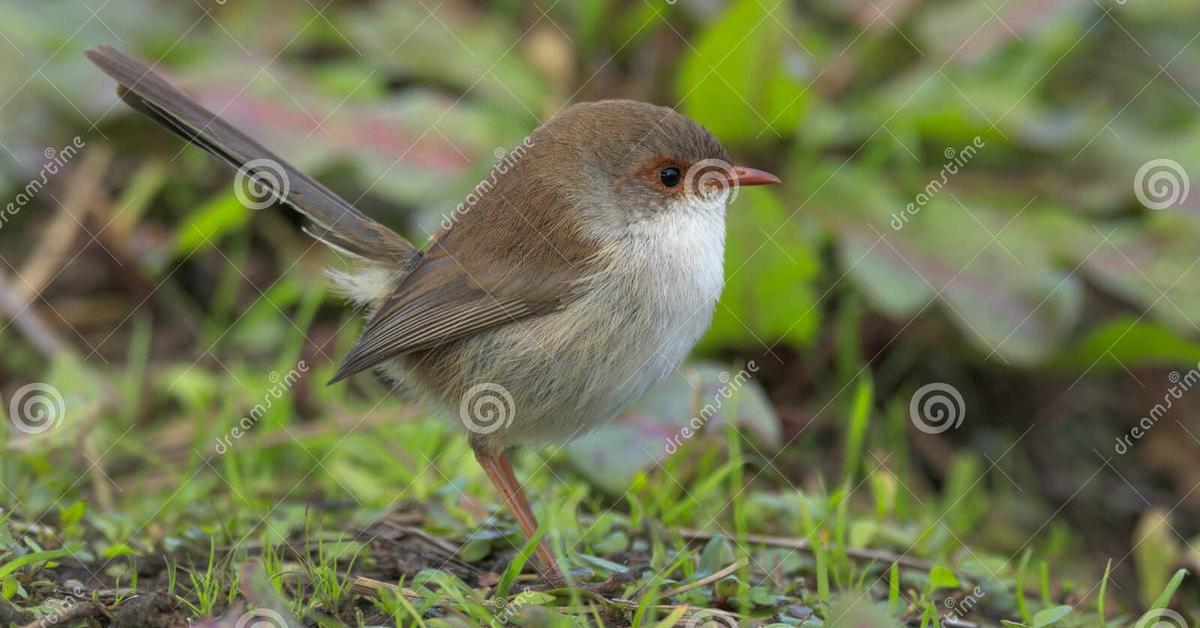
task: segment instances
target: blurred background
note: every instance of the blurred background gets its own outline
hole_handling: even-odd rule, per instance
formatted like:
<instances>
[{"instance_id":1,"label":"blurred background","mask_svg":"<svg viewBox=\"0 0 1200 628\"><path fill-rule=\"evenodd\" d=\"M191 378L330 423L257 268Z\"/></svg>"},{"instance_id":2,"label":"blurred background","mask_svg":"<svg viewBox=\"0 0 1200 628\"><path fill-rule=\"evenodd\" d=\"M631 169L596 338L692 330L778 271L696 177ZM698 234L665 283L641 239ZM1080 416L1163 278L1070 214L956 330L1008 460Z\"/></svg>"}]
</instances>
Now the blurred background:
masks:
<instances>
[{"instance_id":1,"label":"blurred background","mask_svg":"<svg viewBox=\"0 0 1200 628\"><path fill-rule=\"evenodd\" d=\"M9 417L0 441L0 578L8 622L33 621L68 582L92 591L147 590L162 621L219 616L244 604L267 606L238 565L317 532L375 530L334 561L332 580L359 588L322 588L309 551L275 558L304 566L297 578L266 570L287 611L311 623L408 616L362 592L363 582L429 582L431 565L407 543L422 533L474 553L438 562L472 589L504 570L521 540L486 523L495 502L460 436L366 375L332 388L323 385L362 327L321 273L346 261L306 239L296 216L243 203L231 171L130 111L82 51L105 42L148 61L198 100L411 240L422 243L507 150L568 103L620 96L671 106L707 126L740 162L778 173L784 186L742 190L729 210L725 289L711 329L682 373L612 425L568 447L523 453L519 466L542 516L559 522L556 541L596 560L575 563L602 576L622 565L647 564L681 582L746 554L730 595L707 582L666 601L807 626L837 613L840 591L865 591L912 625L999 625L1000 619L1088 626L1169 605L1179 622L1197 620L1200 590L1176 571L1200 569L1200 370L1200 196L1188 193L1200 154L1200 6L1183 0L824 0L312 2L107 0L0 4L0 398ZM695 550L696 571L672 572L673 548ZM763 554L751 535L793 539ZM371 527L404 516L407 536ZM230 563L223 580L214 575L212 558ZM700 416L699 437L683 436Z\"/></svg>"}]
</instances>

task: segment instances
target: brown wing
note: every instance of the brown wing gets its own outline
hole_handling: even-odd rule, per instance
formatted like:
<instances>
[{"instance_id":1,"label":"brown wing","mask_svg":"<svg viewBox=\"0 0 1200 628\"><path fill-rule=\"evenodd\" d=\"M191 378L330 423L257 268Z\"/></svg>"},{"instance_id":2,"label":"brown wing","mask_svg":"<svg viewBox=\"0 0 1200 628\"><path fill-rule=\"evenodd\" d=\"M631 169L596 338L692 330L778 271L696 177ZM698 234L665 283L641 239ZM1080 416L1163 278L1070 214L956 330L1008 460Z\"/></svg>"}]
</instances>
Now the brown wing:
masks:
<instances>
[{"instance_id":1,"label":"brown wing","mask_svg":"<svg viewBox=\"0 0 1200 628\"><path fill-rule=\"evenodd\" d=\"M562 277L536 278L530 270L496 265L478 267L468 271L461 261L434 246L434 252L427 255L373 316L360 339L347 356L329 383L334 383L351 375L407 353L440 345L489 328L552 312L570 301L572 293L570 280Z\"/></svg>"},{"instance_id":2,"label":"brown wing","mask_svg":"<svg viewBox=\"0 0 1200 628\"><path fill-rule=\"evenodd\" d=\"M363 214L324 186L301 172L172 86L143 64L128 57L107 45L85 52L90 60L119 84L118 95L130 106L186 140L193 143L237 169L244 170L259 184L269 187L271 195L279 202L305 215L312 223L306 230L315 238L333 247L360 257L405 267L414 263L419 256L418 250L404 238ZM268 168L278 168L282 173L282 178L261 171L263 160L269 160Z\"/></svg>"}]
</instances>

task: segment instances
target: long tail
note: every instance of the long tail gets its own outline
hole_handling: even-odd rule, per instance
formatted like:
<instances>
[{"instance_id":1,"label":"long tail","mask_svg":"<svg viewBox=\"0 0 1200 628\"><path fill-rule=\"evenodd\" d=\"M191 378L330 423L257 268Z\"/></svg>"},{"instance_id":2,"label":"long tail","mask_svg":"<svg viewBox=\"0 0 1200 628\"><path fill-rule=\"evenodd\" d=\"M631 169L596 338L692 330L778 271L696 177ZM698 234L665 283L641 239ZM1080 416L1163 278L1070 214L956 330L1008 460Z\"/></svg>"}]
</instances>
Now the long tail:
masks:
<instances>
[{"instance_id":1,"label":"long tail","mask_svg":"<svg viewBox=\"0 0 1200 628\"><path fill-rule=\"evenodd\" d=\"M248 176L258 192L266 191L269 199L283 204L301 213L312 222L305 229L313 237L336 249L372 261L394 266L399 270L409 267L420 257L419 251L403 237L368 217L324 186L301 172L169 84L145 65L108 46L101 46L85 53L90 60L119 84L117 95L130 106L186 140L195 144Z\"/></svg>"}]
</instances>

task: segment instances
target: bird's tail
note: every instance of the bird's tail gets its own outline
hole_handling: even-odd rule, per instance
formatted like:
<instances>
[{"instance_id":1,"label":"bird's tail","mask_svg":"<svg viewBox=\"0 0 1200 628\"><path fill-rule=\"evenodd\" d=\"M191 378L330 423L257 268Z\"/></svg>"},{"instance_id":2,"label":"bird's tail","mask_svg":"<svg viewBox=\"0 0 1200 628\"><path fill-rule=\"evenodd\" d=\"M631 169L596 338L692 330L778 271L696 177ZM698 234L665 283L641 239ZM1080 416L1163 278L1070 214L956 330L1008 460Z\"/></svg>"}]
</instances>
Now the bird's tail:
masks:
<instances>
[{"instance_id":1,"label":"bird's tail","mask_svg":"<svg viewBox=\"0 0 1200 628\"><path fill-rule=\"evenodd\" d=\"M103 71L118 82L118 96L130 106L184 139L202 148L235 168L245 177L255 197L283 204L305 215L311 223L304 229L317 239L340 251L402 271L412 266L420 255L419 250L403 237L363 214L350 204L175 88L143 64L108 46L101 46L86 52L87 57Z\"/></svg>"}]
</instances>

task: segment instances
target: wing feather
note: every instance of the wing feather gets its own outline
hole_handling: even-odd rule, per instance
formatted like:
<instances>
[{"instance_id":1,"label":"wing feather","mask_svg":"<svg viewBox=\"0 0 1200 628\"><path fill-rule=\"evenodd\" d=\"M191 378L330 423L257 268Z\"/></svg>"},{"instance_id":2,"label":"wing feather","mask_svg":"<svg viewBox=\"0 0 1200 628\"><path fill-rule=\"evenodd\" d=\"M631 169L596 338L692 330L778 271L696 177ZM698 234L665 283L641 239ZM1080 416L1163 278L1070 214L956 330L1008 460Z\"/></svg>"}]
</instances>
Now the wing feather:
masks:
<instances>
[{"instance_id":1,"label":"wing feather","mask_svg":"<svg viewBox=\"0 0 1200 628\"><path fill-rule=\"evenodd\" d=\"M148 67L108 46L100 46L85 53L92 62L119 83L118 96L130 106L182 138L198 146L233 167L255 177L256 182L269 188L275 200L306 216L311 222L308 232L315 238L341 251L378 262L393 263L402 268L412 265L419 256L418 250L404 238L359 211L346 201L175 88ZM264 162L281 173L260 173Z\"/></svg>"},{"instance_id":2,"label":"wing feather","mask_svg":"<svg viewBox=\"0 0 1200 628\"><path fill-rule=\"evenodd\" d=\"M441 345L486 329L554 311L567 303L569 291L566 285L559 284L552 288L546 283L532 290L528 285L518 285L509 279L472 277L444 257L423 263L404 281L373 317L360 339L342 363L330 383L408 353Z\"/></svg>"}]
</instances>

